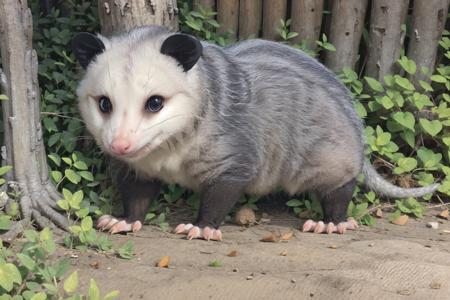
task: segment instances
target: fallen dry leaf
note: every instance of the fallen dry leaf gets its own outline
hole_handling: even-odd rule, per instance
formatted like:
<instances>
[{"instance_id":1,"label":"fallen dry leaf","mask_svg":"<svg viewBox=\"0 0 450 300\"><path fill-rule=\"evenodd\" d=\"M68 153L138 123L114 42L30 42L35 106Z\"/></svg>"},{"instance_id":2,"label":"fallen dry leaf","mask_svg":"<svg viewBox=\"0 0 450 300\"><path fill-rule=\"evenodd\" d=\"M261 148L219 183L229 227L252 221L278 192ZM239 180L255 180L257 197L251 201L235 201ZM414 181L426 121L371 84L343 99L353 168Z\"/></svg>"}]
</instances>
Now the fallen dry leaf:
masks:
<instances>
[{"instance_id":1,"label":"fallen dry leaf","mask_svg":"<svg viewBox=\"0 0 450 300\"><path fill-rule=\"evenodd\" d=\"M288 252L285 250L283 251L278 255L283 256L287 256Z\"/></svg>"},{"instance_id":2,"label":"fallen dry leaf","mask_svg":"<svg viewBox=\"0 0 450 300\"><path fill-rule=\"evenodd\" d=\"M234 219L236 224L245 226L246 225L252 225L256 223L256 217L255 213L251 208L244 206L239 209L239 210L236 214Z\"/></svg>"},{"instance_id":3,"label":"fallen dry leaf","mask_svg":"<svg viewBox=\"0 0 450 300\"><path fill-rule=\"evenodd\" d=\"M160 261L156 263L156 267L164 268L168 268L170 260L170 257L168 256L164 256L159 260Z\"/></svg>"},{"instance_id":4,"label":"fallen dry leaf","mask_svg":"<svg viewBox=\"0 0 450 300\"><path fill-rule=\"evenodd\" d=\"M238 254L239 253L235 250L230 251L227 255L229 257L236 257Z\"/></svg>"},{"instance_id":5,"label":"fallen dry leaf","mask_svg":"<svg viewBox=\"0 0 450 300\"><path fill-rule=\"evenodd\" d=\"M96 261L89 263L89 266L95 269L99 269L100 265L100 262L99 261Z\"/></svg>"},{"instance_id":6,"label":"fallen dry leaf","mask_svg":"<svg viewBox=\"0 0 450 300\"><path fill-rule=\"evenodd\" d=\"M400 216L391 222L396 225L401 225L401 226L405 225L408 221L409 219L408 215L403 215L405 214L401 215Z\"/></svg>"},{"instance_id":7,"label":"fallen dry leaf","mask_svg":"<svg viewBox=\"0 0 450 300\"><path fill-rule=\"evenodd\" d=\"M262 242L278 242L280 238L280 236L276 235L273 233L271 235L264 237L261 239L259 240Z\"/></svg>"},{"instance_id":8,"label":"fallen dry leaf","mask_svg":"<svg viewBox=\"0 0 450 300\"><path fill-rule=\"evenodd\" d=\"M335 245L331 245L327 248L333 249L337 249L337 246Z\"/></svg>"},{"instance_id":9,"label":"fallen dry leaf","mask_svg":"<svg viewBox=\"0 0 450 300\"><path fill-rule=\"evenodd\" d=\"M289 231L287 232L282 234L281 237L281 241L287 241L293 237L294 233L293 231Z\"/></svg>"},{"instance_id":10,"label":"fallen dry leaf","mask_svg":"<svg viewBox=\"0 0 450 300\"><path fill-rule=\"evenodd\" d=\"M442 219L448 219L449 217L449 210L447 209L442 211L436 216Z\"/></svg>"},{"instance_id":11,"label":"fallen dry leaf","mask_svg":"<svg viewBox=\"0 0 450 300\"><path fill-rule=\"evenodd\" d=\"M378 208L375 213L375 216L378 218L382 218L383 217L383 213L381 209L379 208Z\"/></svg>"},{"instance_id":12,"label":"fallen dry leaf","mask_svg":"<svg viewBox=\"0 0 450 300\"><path fill-rule=\"evenodd\" d=\"M430 288L433 289L440 289L441 287L441 283L434 281L430 283Z\"/></svg>"}]
</instances>

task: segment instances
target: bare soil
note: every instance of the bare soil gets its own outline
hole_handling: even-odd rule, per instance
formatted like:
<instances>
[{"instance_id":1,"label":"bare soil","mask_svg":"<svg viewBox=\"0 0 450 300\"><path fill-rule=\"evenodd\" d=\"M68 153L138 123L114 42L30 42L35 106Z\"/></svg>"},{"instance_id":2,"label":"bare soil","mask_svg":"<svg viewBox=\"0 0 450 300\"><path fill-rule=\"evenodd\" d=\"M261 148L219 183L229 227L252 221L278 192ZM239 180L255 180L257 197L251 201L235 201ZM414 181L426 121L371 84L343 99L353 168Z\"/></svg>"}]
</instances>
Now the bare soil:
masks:
<instances>
[{"instance_id":1,"label":"bare soil","mask_svg":"<svg viewBox=\"0 0 450 300\"><path fill-rule=\"evenodd\" d=\"M272 213L270 223L247 228L231 225L221 226L224 236L224 242L209 242L201 240L186 241L185 237L165 232L153 226L144 226L143 230L133 235L116 235L111 237L117 245L132 239L135 246L136 257L131 260L108 257L101 253L89 252L77 253L80 257L72 259L73 268L78 270L85 290L90 278L95 278L102 292L120 290L120 299L295 299L450 299L450 232L450 221L437 219L435 210L429 210L422 220L411 220L404 226L393 225L381 218L374 227L363 226L356 231L350 231L343 235L303 233L298 230L302 222L290 214L282 213ZM288 242L264 243L259 239L272 233L283 233L293 229L295 235ZM170 268L159 268L154 265L162 256L170 256ZM439 229L426 228L427 221L440 221ZM219 267L212 267L208 264L215 259L223 264ZM233 250L237 251L237 257L226 256ZM64 255L70 256L70 251L64 250Z\"/></svg>"}]
</instances>

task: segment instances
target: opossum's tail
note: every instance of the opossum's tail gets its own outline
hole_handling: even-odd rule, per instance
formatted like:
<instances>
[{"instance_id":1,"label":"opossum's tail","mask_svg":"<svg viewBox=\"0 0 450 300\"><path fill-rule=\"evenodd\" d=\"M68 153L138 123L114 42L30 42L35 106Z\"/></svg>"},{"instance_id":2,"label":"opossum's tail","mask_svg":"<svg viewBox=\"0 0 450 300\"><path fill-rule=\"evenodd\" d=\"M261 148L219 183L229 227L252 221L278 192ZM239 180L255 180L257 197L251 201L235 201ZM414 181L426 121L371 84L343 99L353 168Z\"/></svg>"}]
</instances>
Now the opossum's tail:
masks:
<instances>
[{"instance_id":1,"label":"opossum's tail","mask_svg":"<svg viewBox=\"0 0 450 300\"><path fill-rule=\"evenodd\" d=\"M375 170L368 160L365 160L362 171L365 177L365 185L374 191L378 194L391 198L397 198L420 197L432 193L440 186L436 183L428 186L417 188L403 188L396 186L392 184L386 180L379 174Z\"/></svg>"}]
</instances>

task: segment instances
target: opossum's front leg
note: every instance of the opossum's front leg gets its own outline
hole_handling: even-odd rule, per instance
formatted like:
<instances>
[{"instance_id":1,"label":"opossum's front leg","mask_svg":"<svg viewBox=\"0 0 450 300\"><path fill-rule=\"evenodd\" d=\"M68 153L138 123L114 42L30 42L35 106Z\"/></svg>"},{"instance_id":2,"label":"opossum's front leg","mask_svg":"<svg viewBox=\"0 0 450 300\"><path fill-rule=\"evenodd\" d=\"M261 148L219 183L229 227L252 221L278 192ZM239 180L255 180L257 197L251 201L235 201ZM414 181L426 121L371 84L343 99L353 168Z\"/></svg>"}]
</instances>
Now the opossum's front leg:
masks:
<instances>
[{"instance_id":1,"label":"opossum's front leg","mask_svg":"<svg viewBox=\"0 0 450 300\"><path fill-rule=\"evenodd\" d=\"M307 220L303 225L303 231L305 232L312 231L316 233L331 233L336 232L343 234L348 229L352 230L357 228L358 226L357 222L352 219L346 220L347 210L350 201L352 197L356 181L353 179L339 188L331 192L320 195L320 201L322 208L324 217L323 221L316 222L312 220Z\"/></svg>"},{"instance_id":2,"label":"opossum's front leg","mask_svg":"<svg viewBox=\"0 0 450 300\"><path fill-rule=\"evenodd\" d=\"M104 230L109 230L111 234L122 232L134 232L138 231L142 228L142 224L149 207L150 199L152 199L158 195L160 190L160 183L155 181L145 181L133 178L135 176L127 176L128 178L120 180L118 183L119 191L120 192L124 209L124 219L121 220L109 215L105 215L99 218L97 225L97 228Z\"/></svg>"},{"instance_id":3,"label":"opossum's front leg","mask_svg":"<svg viewBox=\"0 0 450 300\"><path fill-rule=\"evenodd\" d=\"M229 213L240 198L243 193L245 186L243 183L235 182L216 181L205 188L201 194L199 214L195 224L180 224L174 229L175 233L183 234L187 234L188 239L201 238L208 240L213 240L222 241L222 233L218 228L228 213Z\"/></svg>"}]
</instances>

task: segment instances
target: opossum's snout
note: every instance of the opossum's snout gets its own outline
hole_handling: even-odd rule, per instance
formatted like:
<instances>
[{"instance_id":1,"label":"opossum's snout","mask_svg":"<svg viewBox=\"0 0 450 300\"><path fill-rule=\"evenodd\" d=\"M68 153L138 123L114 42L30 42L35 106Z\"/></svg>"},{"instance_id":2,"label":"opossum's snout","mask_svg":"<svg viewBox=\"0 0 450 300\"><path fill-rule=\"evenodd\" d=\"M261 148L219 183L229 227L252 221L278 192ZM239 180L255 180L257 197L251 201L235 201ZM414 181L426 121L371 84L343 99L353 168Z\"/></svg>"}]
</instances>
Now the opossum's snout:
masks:
<instances>
[{"instance_id":1,"label":"opossum's snout","mask_svg":"<svg viewBox=\"0 0 450 300\"><path fill-rule=\"evenodd\" d=\"M124 155L130 153L132 149L132 144L129 139L123 138L117 138L113 140L110 145L110 149L114 154L119 155Z\"/></svg>"}]
</instances>

